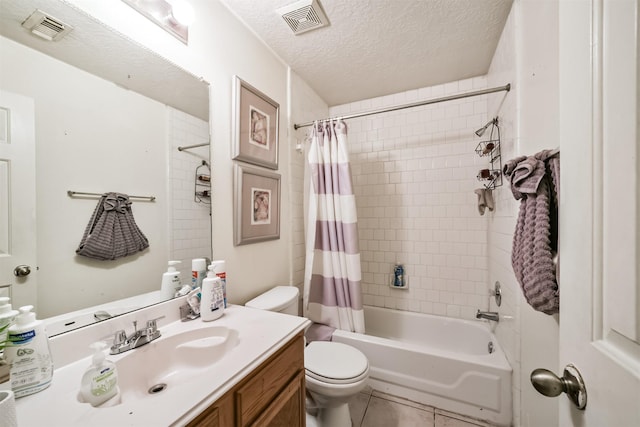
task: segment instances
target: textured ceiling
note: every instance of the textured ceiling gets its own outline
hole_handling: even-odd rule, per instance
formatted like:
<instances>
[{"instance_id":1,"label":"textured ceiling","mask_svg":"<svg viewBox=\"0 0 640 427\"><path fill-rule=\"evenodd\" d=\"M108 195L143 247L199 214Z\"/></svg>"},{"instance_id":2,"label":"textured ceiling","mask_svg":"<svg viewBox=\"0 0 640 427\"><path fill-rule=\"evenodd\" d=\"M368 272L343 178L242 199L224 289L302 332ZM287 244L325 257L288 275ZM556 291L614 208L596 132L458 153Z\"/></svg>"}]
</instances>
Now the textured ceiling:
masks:
<instances>
[{"instance_id":1,"label":"textured ceiling","mask_svg":"<svg viewBox=\"0 0 640 427\"><path fill-rule=\"evenodd\" d=\"M297 0L221 0L251 28L299 75L331 106L486 74L513 0L319 0L330 22L329 26L295 36L276 10Z\"/></svg>"},{"instance_id":2,"label":"textured ceiling","mask_svg":"<svg viewBox=\"0 0 640 427\"><path fill-rule=\"evenodd\" d=\"M58 0L0 0L0 34L88 72L205 120L209 120L209 85L193 75L148 49L110 28L70 5ZM74 27L72 31L59 41L50 42L35 36L20 25L35 9L39 9Z\"/></svg>"}]
</instances>

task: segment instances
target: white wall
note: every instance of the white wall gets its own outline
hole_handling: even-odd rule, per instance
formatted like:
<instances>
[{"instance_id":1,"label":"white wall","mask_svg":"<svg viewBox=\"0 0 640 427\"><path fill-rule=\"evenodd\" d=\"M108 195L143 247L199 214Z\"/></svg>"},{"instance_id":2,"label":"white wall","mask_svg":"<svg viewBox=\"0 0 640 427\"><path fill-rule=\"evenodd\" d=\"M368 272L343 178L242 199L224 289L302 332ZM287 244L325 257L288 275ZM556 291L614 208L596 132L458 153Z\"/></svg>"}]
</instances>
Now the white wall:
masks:
<instances>
[{"instance_id":1,"label":"white wall","mask_svg":"<svg viewBox=\"0 0 640 427\"><path fill-rule=\"evenodd\" d=\"M483 187L476 177L479 170L488 167L487 159L476 155L475 148L481 140L473 132L487 122L487 97L476 97L379 114L348 120L350 158L358 213L364 304L460 318L473 319L477 309L487 310L488 306L487 243L487 219L492 213L479 214L474 189ZM486 88L486 78L481 77L399 93L330 108L331 116L344 115ZM389 285L395 261L404 264L409 286L407 290L391 289Z\"/></svg>"},{"instance_id":2,"label":"white wall","mask_svg":"<svg viewBox=\"0 0 640 427\"><path fill-rule=\"evenodd\" d=\"M201 76L211 84L211 124L212 136L211 153L214 202L212 206L213 236L213 258L226 259L228 296L230 303L242 303L274 285L291 283L291 232L290 192L283 190L290 188L290 163L291 151L288 146L288 130L287 66L274 54L225 7L217 1L203 0L191 0L196 14L196 22L190 26L189 44L185 45L120 1L97 2L89 0L73 0L72 3L133 39L140 42L196 75ZM233 246L233 168L231 158L232 81L235 74L280 104L280 153L278 173L282 176L282 187L280 239L237 247Z\"/></svg>"},{"instance_id":3,"label":"white wall","mask_svg":"<svg viewBox=\"0 0 640 427\"><path fill-rule=\"evenodd\" d=\"M544 149L559 147L558 98L558 1L516 0L496 51L487 77L489 86L512 82L512 91L504 99L493 96L489 98L489 115L499 115L504 130L503 157L506 161L520 155L531 155ZM549 316L535 311L526 303L511 267L511 246L519 205L512 195L508 184L496 192L497 208L489 223L489 278L491 282L500 281L503 289L503 303L499 310L503 317L496 329L496 334L513 368L514 426L544 427L557 425L558 399L551 399L538 394L530 384L529 377L532 370L541 367L555 371L558 364L558 329L557 316ZM498 308L492 303L492 309Z\"/></svg>"}]
</instances>

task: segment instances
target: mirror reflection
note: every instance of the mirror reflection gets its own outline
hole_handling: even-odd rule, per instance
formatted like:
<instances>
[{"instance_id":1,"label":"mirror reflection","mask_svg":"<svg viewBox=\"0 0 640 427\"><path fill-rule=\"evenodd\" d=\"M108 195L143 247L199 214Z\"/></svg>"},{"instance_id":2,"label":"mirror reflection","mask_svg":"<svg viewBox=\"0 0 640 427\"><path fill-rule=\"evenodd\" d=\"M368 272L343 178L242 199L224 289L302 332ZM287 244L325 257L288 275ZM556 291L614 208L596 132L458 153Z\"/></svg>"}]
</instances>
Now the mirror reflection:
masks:
<instances>
[{"instance_id":1,"label":"mirror reflection","mask_svg":"<svg viewBox=\"0 0 640 427\"><path fill-rule=\"evenodd\" d=\"M210 190L199 176L207 175L209 164L208 84L173 65L91 18L60 2L26 1L2 1L0 13L0 58L0 106L9 112L7 124L19 123L32 131L33 137L14 135L11 145L32 144L35 150L28 173L33 180L1 179L4 193L25 199L26 210L0 214L11 240L2 257L11 261L0 264L0 296L10 296L14 307L33 303L39 319L54 317L56 327L47 330L52 335L161 301L160 290L162 277L170 260L182 261L177 266L183 283L190 283L192 258L211 258ZM149 241L149 247L139 253L111 261L103 261L76 255L76 250L102 193L115 192L143 198L131 198L133 219ZM51 13L75 26L73 31L53 47L49 42L39 39L19 26L36 7L44 6L55 8ZM92 48L90 41L80 38L86 33L99 35L97 42L115 47L109 50ZM13 275L13 268L20 264L31 265L31 274L18 278ZM13 102L31 104L31 111L13 110ZM18 252L21 247L32 247L26 253ZM70 191L95 194L68 195ZM31 237L35 244L23 243Z\"/></svg>"}]
</instances>

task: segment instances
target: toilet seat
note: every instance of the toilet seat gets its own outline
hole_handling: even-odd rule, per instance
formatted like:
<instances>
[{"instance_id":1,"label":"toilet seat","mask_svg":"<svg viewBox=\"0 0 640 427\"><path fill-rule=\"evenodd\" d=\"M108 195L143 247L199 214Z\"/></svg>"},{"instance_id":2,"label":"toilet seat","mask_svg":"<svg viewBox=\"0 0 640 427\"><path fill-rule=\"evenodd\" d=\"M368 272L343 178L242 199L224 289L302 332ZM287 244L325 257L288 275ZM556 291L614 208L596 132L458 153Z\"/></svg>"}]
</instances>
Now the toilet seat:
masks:
<instances>
[{"instance_id":1,"label":"toilet seat","mask_svg":"<svg viewBox=\"0 0 640 427\"><path fill-rule=\"evenodd\" d=\"M369 366L366 356L356 348L341 343L324 341L313 341L305 349L305 367L306 375L318 381L333 384L348 384L360 381L368 376Z\"/></svg>"}]
</instances>

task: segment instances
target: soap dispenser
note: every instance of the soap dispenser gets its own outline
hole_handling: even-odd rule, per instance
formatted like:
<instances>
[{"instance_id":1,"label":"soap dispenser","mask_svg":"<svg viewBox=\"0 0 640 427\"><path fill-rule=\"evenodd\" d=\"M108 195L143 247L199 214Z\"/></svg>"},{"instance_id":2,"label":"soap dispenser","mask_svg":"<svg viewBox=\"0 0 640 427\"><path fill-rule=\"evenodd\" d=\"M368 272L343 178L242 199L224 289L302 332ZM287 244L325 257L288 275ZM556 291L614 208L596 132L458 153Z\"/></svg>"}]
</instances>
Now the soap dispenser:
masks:
<instances>
[{"instance_id":1,"label":"soap dispenser","mask_svg":"<svg viewBox=\"0 0 640 427\"><path fill-rule=\"evenodd\" d=\"M92 363L87 369L82 377L80 395L83 401L90 404L95 407L103 404L118 394L119 394L119 389L117 385L118 379L116 365L105 357L104 350L108 345L103 342L97 342L90 345L94 352L92 359Z\"/></svg>"},{"instance_id":2,"label":"soap dispenser","mask_svg":"<svg viewBox=\"0 0 640 427\"><path fill-rule=\"evenodd\" d=\"M180 272L176 270L175 266L181 262L179 261L168 261L168 270L164 273L162 277L161 290L161 295L163 299L172 299L176 293L176 292L180 291L181 286L180 279Z\"/></svg>"}]
</instances>

